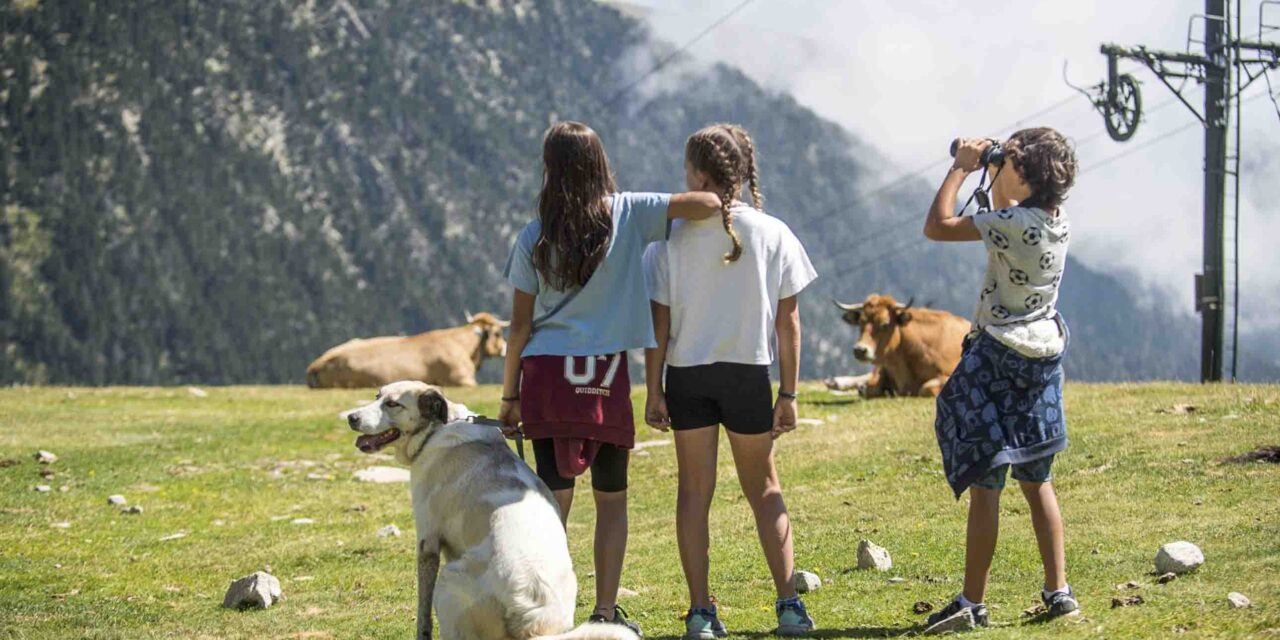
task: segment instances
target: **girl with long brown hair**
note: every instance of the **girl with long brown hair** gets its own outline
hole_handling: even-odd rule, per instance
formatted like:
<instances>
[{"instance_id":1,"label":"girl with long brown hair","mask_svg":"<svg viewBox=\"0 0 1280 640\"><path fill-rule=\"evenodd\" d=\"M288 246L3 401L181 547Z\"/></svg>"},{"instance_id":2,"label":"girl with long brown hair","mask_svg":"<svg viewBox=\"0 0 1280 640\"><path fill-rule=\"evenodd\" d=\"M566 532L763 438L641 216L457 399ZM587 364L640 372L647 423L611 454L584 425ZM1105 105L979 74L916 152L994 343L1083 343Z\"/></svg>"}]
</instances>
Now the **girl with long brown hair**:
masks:
<instances>
[{"instance_id":1,"label":"girl with long brown hair","mask_svg":"<svg viewBox=\"0 0 1280 640\"><path fill-rule=\"evenodd\" d=\"M721 199L713 193L618 193L602 142L592 128L577 122L560 122L547 129L543 145L543 186L538 202L538 216L518 234L504 273L514 288L500 419L510 435L521 425L533 445L538 474L551 490L565 522L573 500L575 478L590 467L597 511L595 538L596 605L590 620L623 624L638 632L639 628L615 605L627 538L627 454L634 445L634 429L626 351L654 346L654 333L646 295L642 261L645 245L665 238L670 218L709 218L721 209Z\"/></svg>"},{"instance_id":2,"label":"girl with long brown hair","mask_svg":"<svg viewBox=\"0 0 1280 640\"><path fill-rule=\"evenodd\" d=\"M688 188L716 192L720 201L720 220L675 222L667 241L652 244L645 256L658 347L646 351L646 423L661 430L674 430L678 466L677 541L690 595L685 638L695 640L722 637L727 633L709 593L709 512L716 481L719 425L726 429L742 489L754 514L759 539L776 588L777 634L786 636L805 635L815 627L792 584L794 565L792 531L773 458L773 440L795 427L800 345L798 293L817 277L800 242L783 222L763 212L754 143L745 129L734 124L717 124L697 131L687 139L685 165ZM774 404L769 371L776 353L780 362L778 401ZM745 187L750 191L754 208L736 199Z\"/></svg>"}]
</instances>

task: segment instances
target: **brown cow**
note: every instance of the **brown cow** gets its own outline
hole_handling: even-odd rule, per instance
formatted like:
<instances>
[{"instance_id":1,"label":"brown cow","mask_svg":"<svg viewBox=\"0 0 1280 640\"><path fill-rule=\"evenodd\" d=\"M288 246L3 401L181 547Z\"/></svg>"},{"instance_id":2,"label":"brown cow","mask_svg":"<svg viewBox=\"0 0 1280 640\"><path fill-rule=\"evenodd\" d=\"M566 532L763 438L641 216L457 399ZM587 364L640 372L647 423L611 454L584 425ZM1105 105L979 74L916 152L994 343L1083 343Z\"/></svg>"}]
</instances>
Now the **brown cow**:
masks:
<instances>
[{"instance_id":1,"label":"brown cow","mask_svg":"<svg viewBox=\"0 0 1280 640\"><path fill-rule=\"evenodd\" d=\"M868 398L889 395L936 397L960 361L963 338L970 330L970 322L945 311L911 307L910 301L904 305L890 296L872 294L859 304L835 303L844 313L842 319L862 332L854 348L854 356L860 361L875 364L872 373L857 377L851 385Z\"/></svg>"},{"instance_id":2,"label":"brown cow","mask_svg":"<svg viewBox=\"0 0 1280 640\"><path fill-rule=\"evenodd\" d=\"M307 385L313 388L344 388L377 387L399 380L416 380L439 386L476 386L475 374L484 357L505 356L506 345L502 330L509 324L487 313L468 314L466 325L408 336L397 336L354 339L330 349L308 366L306 373Z\"/></svg>"}]
</instances>

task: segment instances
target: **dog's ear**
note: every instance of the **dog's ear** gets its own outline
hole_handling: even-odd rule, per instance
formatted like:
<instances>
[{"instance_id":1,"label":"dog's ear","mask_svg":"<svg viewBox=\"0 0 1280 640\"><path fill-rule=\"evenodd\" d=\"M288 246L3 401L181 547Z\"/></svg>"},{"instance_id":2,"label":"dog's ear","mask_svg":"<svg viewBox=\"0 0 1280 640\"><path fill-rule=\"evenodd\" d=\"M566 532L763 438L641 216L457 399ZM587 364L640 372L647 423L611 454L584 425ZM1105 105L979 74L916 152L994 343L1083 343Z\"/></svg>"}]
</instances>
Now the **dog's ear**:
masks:
<instances>
[{"instance_id":1,"label":"dog's ear","mask_svg":"<svg viewBox=\"0 0 1280 640\"><path fill-rule=\"evenodd\" d=\"M418 396L418 407L421 419L431 422L446 423L449 418L449 410L447 401L441 392L435 389L429 389Z\"/></svg>"}]
</instances>

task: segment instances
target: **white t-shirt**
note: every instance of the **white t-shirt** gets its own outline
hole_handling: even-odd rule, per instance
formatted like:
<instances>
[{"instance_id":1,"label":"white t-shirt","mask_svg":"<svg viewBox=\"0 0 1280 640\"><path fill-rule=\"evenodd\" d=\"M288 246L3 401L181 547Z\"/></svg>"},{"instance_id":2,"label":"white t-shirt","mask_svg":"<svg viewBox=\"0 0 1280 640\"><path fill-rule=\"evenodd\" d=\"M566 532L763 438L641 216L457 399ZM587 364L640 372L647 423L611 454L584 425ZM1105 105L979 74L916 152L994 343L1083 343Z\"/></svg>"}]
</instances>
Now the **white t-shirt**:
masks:
<instances>
[{"instance_id":1,"label":"white t-shirt","mask_svg":"<svg viewBox=\"0 0 1280 640\"><path fill-rule=\"evenodd\" d=\"M981 234L988 253L988 261L983 288L975 315L975 330L984 330L1006 345L1028 357L1039 358L1060 354L1065 347L1066 332L1056 307L1069 244L1069 222L1063 210L1053 216L1038 208L1016 206L1011 208L977 214L972 219Z\"/></svg>"},{"instance_id":2,"label":"white t-shirt","mask_svg":"<svg viewBox=\"0 0 1280 640\"><path fill-rule=\"evenodd\" d=\"M668 365L684 367L722 362L770 365L774 358L774 330L778 301L796 295L818 277L803 247L784 222L744 204L736 204L732 210L732 223L743 244L743 252L738 261L726 264L722 259L732 246L719 215L700 221L674 220L668 241L652 243L645 252L645 270L650 299L671 308L670 339L667 354Z\"/></svg>"}]
</instances>

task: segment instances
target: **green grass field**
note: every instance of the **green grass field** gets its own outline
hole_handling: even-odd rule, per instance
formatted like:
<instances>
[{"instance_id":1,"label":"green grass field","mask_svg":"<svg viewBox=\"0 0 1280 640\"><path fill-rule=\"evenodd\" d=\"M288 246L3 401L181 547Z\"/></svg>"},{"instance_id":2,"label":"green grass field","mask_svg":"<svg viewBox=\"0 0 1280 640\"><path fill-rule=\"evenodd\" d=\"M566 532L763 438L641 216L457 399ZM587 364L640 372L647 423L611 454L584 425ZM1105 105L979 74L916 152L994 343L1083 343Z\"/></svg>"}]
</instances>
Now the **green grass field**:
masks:
<instances>
[{"instance_id":1,"label":"green grass field","mask_svg":"<svg viewBox=\"0 0 1280 640\"><path fill-rule=\"evenodd\" d=\"M359 453L337 413L373 395L363 391L316 392L294 387L209 388L202 399L181 388L21 388L0 390L0 459L17 461L0 469L0 638L410 638L415 606L412 520L406 486L357 483L351 473L376 462ZM1016 489L1005 495L1002 533L990 589L993 628L972 637L1164 637L1181 631L1192 637L1280 636L1280 466L1266 463L1226 464L1221 459L1280 441L1280 386L1072 385L1067 388L1070 445L1054 468L1066 524L1069 575L1086 613L1075 622L1029 625L1021 612L1035 603L1042 576L1025 505ZM785 493L796 529L797 565L818 573L827 583L805 599L821 628L815 637L848 638L903 635L922 619L911 608L920 599L940 603L960 589L966 502L950 498L932 431L932 402L920 399L861 401L807 385L802 396L802 416L821 420L783 438L778 454ZM675 460L671 445L638 451L631 464L631 542L623 585L639 593L622 601L650 638L679 637L686 596L674 541ZM763 637L773 629L772 591L747 506L736 485L725 438L721 439L719 490L713 510L712 586L734 637ZM266 567L282 581L286 600L266 611L230 611L219 606L230 580ZM1199 570L1165 586L1155 585L1152 560L1161 543L1186 539L1201 545L1208 562ZM591 605L591 500L576 504L568 534L580 584L580 618ZM854 570L857 543L864 536L891 550L895 566L889 574ZM496 409L497 388L450 391L450 397L491 415ZM146 511L126 516L106 499L117 492ZM1111 609L1111 598L1137 593L1147 601L1139 606ZM1255 606L1231 610L1225 598L1230 591L1244 592ZM36 449L52 450L61 459L45 468L31 459ZM400 538L377 538L374 531L390 523L405 530ZM1160 412L1182 402L1198 408L1187 415ZM1119 592L1116 585L1134 579L1143 587ZM666 437L640 426L642 440Z\"/></svg>"}]
</instances>

